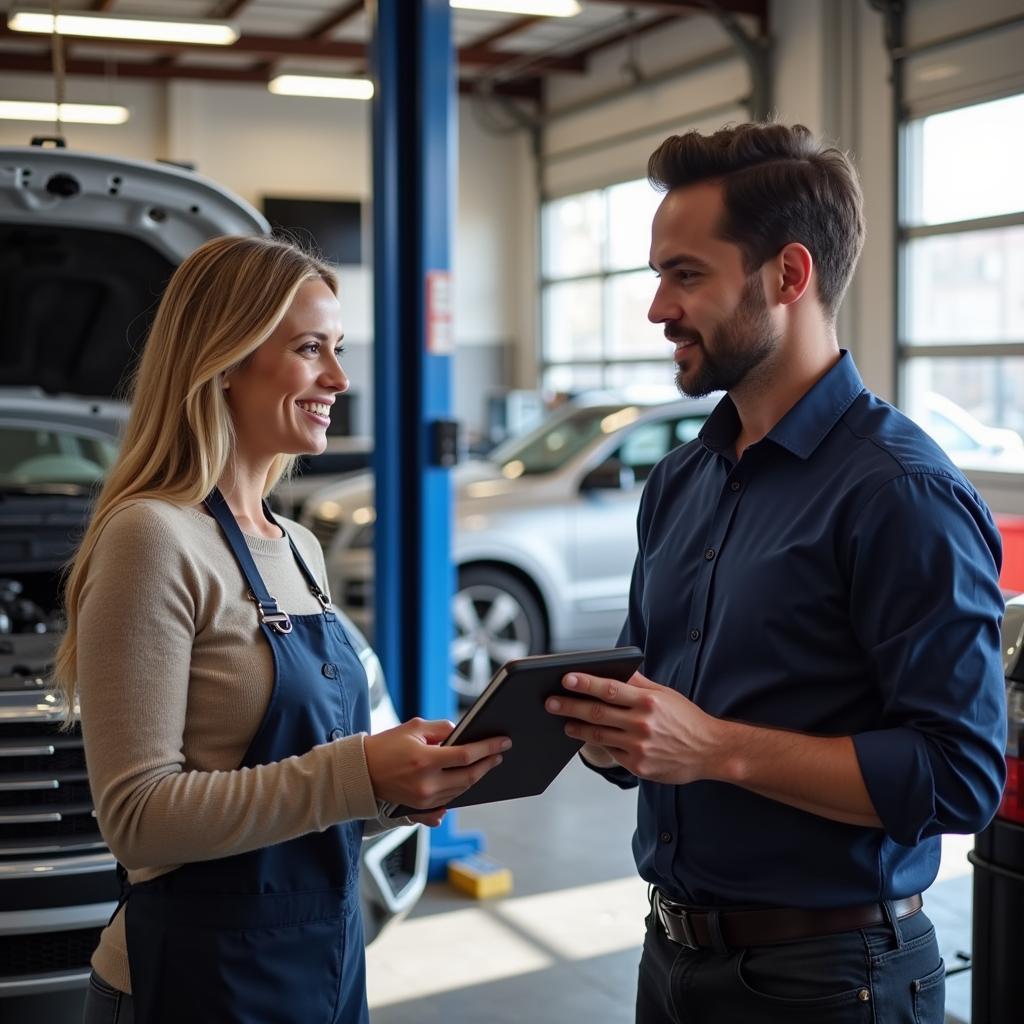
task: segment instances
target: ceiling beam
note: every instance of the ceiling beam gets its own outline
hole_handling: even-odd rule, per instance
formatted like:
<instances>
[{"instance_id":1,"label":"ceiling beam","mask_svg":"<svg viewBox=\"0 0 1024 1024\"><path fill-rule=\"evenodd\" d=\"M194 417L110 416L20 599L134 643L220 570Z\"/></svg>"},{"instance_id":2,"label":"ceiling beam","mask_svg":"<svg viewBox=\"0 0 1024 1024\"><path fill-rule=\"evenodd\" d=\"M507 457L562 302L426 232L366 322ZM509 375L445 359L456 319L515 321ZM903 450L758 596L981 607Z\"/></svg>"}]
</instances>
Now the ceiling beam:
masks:
<instances>
[{"instance_id":1,"label":"ceiling beam","mask_svg":"<svg viewBox=\"0 0 1024 1024\"><path fill-rule=\"evenodd\" d=\"M305 37L312 39L327 39L334 31L361 11L364 6L363 0L353 0L344 5L341 9L326 17L306 33Z\"/></svg>"},{"instance_id":2,"label":"ceiling beam","mask_svg":"<svg viewBox=\"0 0 1024 1024\"><path fill-rule=\"evenodd\" d=\"M714 0L710 3L704 3L699 0L629 0L629 6L635 8L645 8L649 10L660 10L666 13L690 14L695 13L710 13L710 9L715 6L734 14L744 14L762 18L767 17L767 0ZM621 6L622 0L589 0L594 3L614 3Z\"/></svg>"},{"instance_id":3,"label":"ceiling beam","mask_svg":"<svg viewBox=\"0 0 1024 1024\"><path fill-rule=\"evenodd\" d=\"M225 20L232 19L242 11L252 0L221 0L209 15L212 20ZM157 57L155 63L160 64L173 64L177 59L176 55Z\"/></svg>"},{"instance_id":4,"label":"ceiling beam","mask_svg":"<svg viewBox=\"0 0 1024 1024\"><path fill-rule=\"evenodd\" d=\"M531 15L517 19L490 33L474 40L471 45L475 48L488 48L495 42L527 28L540 21L546 20L542 15Z\"/></svg>"},{"instance_id":5,"label":"ceiling beam","mask_svg":"<svg viewBox=\"0 0 1024 1024\"><path fill-rule=\"evenodd\" d=\"M367 59L367 47L363 43L339 40L304 39L287 37L244 35L229 47L116 39L98 39L65 34L64 38L70 42L83 43L106 48L173 54L198 53L211 54L222 53L249 54L271 59L289 56L352 59ZM459 63L493 68L527 55L496 51L469 46L459 50ZM550 57L538 62L547 69L566 71L585 71L584 61L571 57ZM28 41L26 34L0 26L0 43L16 41L22 43Z\"/></svg>"},{"instance_id":6,"label":"ceiling beam","mask_svg":"<svg viewBox=\"0 0 1024 1024\"><path fill-rule=\"evenodd\" d=\"M364 0L351 0L342 8L323 19L304 34L303 39L329 39L334 31L361 11L364 7ZM274 65L275 61L267 61L258 66L270 76ZM359 75L364 74L364 67L355 68L352 74Z\"/></svg>"},{"instance_id":7,"label":"ceiling beam","mask_svg":"<svg viewBox=\"0 0 1024 1024\"><path fill-rule=\"evenodd\" d=\"M266 82L266 76L245 68L193 67L178 65L168 65L161 62L118 62L90 59L71 58L66 61L66 73L106 77L168 80L177 78L216 81L243 81ZM0 71L51 73L52 66L48 57L9 52L0 54Z\"/></svg>"},{"instance_id":8,"label":"ceiling beam","mask_svg":"<svg viewBox=\"0 0 1024 1024\"><path fill-rule=\"evenodd\" d=\"M608 35L581 49L573 52L569 55L573 58L586 61L596 53L606 48L623 42L632 37L636 38L645 33L681 19L688 13L681 10L677 13L662 15L651 20L613 31Z\"/></svg>"},{"instance_id":9,"label":"ceiling beam","mask_svg":"<svg viewBox=\"0 0 1024 1024\"><path fill-rule=\"evenodd\" d=\"M66 63L66 73L71 74L125 79L170 80L176 79L210 81L266 83L269 75L264 68L221 67L191 67L186 65L157 62L114 62L102 60L71 58ZM48 74L52 71L51 59L47 56L8 52L0 54L0 71ZM494 91L510 97L537 101L540 95L539 80L534 80L494 85ZM478 90L473 80L459 80L459 93L472 94Z\"/></svg>"},{"instance_id":10,"label":"ceiling beam","mask_svg":"<svg viewBox=\"0 0 1024 1024\"><path fill-rule=\"evenodd\" d=\"M228 20L234 18L242 12L244 8L250 4L253 0L226 0L211 17L216 20Z\"/></svg>"},{"instance_id":11,"label":"ceiling beam","mask_svg":"<svg viewBox=\"0 0 1024 1024\"><path fill-rule=\"evenodd\" d=\"M361 43L347 42L330 42L273 36L242 35L231 46L216 46L186 43L169 43L160 41L86 37L63 33L65 41L112 49L182 54L193 52L212 54L230 52L270 56L285 55L344 58L363 56L366 47ZM0 43L17 41L22 44L31 40L30 35L0 26Z\"/></svg>"}]
</instances>

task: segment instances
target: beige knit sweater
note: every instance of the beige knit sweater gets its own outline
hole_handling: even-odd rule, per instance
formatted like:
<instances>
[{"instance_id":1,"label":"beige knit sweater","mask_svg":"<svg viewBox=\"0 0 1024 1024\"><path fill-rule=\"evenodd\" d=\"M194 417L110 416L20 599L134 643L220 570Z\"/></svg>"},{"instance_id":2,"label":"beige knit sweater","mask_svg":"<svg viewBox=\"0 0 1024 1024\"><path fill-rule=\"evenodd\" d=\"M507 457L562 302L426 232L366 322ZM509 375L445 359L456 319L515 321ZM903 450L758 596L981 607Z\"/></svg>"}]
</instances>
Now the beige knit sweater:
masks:
<instances>
[{"instance_id":1,"label":"beige knit sweater","mask_svg":"<svg viewBox=\"0 0 1024 1024\"><path fill-rule=\"evenodd\" d=\"M101 833L134 882L147 880L184 863L228 856L283 841L345 820L375 818L379 812L365 761L362 735L347 737L276 763L246 769L238 766L263 717L273 684L273 661L242 574L217 523L202 511L144 499L117 512L99 538L79 604L78 674L83 732L90 781ZM321 611L292 555L287 539L245 538L268 589L284 610L296 615ZM94 969L116 989L131 991L122 911L104 931L92 961ZM280 519L326 593L324 558L314 536L296 523Z\"/></svg>"}]
</instances>

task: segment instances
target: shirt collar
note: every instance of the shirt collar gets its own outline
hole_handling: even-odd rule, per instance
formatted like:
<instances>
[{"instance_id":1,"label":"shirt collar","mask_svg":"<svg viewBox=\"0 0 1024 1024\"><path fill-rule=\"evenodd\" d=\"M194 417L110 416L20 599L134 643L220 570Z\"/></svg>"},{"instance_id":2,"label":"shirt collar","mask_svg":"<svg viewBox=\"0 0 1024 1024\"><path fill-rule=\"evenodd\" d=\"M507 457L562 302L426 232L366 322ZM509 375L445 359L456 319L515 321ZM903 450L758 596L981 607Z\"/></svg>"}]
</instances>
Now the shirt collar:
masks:
<instances>
[{"instance_id":1,"label":"shirt collar","mask_svg":"<svg viewBox=\"0 0 1024 1024\"><path fill-rule=\"evenodd\" d=\"M865 387L849 351L841 350L839 359L786 414L767 435L769 439L802 459L808 459ZM730 397L726 395L712 411L699 435L706 447L717 452L731 451L741 426L738 414Z\"/></svg>"}]
</instances>

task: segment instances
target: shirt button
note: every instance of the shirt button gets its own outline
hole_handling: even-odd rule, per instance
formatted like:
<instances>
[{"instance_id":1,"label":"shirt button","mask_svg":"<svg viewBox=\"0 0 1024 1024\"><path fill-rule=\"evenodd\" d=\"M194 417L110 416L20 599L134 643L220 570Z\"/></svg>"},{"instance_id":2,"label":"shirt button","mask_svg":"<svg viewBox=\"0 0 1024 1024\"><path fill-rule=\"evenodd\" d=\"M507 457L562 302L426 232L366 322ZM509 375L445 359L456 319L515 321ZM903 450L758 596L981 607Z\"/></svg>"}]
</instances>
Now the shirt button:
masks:
<instances>
[{"instance_id":1,"label":"shirt button","mask_svg":"<svg viewBox=\"0 0 1024 1024\"><path fill-rule=\"evenodd\" d=\"M660 842L664 844L669 844L672 840L672 834L666 831L660 832L659 838Z\"/></svg>"},{"instance_id":2,"label":"shirt button","mask_svg":"<svg viewBox=\"0 0 1024 1024\"><path fill-rule=\"evenodd\" d=\"M696 629L692 629L690 633L690 639L695 641L699 640L701 635L700 630Z\"/></svg>"},{"instance_id":3,"label":"shirt button","mask_svg":"<svg viewBox=\"0 0 1024 1024\"><path fill-rule=\"evenodd\" d=\"M329 739L333 741L338 740L342 738L346 735L344 731L340 728L332 729L329 735Z\"/></svg>"},{"instance_id":4,"label":"shirt button","mask_svg":"<svg viewBox=\"0 0 1024 1024\"><path fill-rule=\"evenodd\" d=\"M740 490L741 485L739 481L734 480L730 484L730 489L734 492Z\"/></svg>"},{"instance_id":5,"label":"shirt button","mask_svg":"<svg viewBox=\"0 0 1024 1024\"><path fill-rule=\"evenodd\" d=\"M709 561L713 560L715 558L716 552L714 548L708 548L705 552L705 559Z\"/></svg>"},{"instance_id":6,"label":"shirt button","mask_svg":"<svg viewBox=\"0 0 1024 1024\"><path fill-rule=\"evenodd\" d=\"M333 679L337 677L337 666L333 663L323 663L321 671L324 676L329 679Z\"/></svg>"}]
</instances>

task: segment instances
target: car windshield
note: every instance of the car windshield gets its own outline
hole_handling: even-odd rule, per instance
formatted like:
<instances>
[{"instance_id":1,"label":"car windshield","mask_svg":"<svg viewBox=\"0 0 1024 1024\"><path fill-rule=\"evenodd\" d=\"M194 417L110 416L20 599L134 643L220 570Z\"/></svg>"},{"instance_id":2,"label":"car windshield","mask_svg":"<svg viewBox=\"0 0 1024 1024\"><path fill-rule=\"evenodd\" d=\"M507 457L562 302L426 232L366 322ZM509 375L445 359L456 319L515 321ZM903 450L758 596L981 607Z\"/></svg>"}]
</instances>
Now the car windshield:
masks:
<instances>
[{"instance_id":1,"label":"car windshield","mask_svg":"<svg viewBox=\"0 0 1024 1024\"><path fill-rule=\"evenodd\" d=\"M498 447L490 454L489 459L500 466L503 474L509 478L553 472L584 450L596 437L611 433L636 418L638 411L634 406L603 405L577 408L566 414L555 416L524 437L513 439Z\"/></svg>"},{"instance_id":2,"label":"car windshield","mask_svg":"<svg viewBox=\"0 0 1024 1024\"><path fill-rule=\"evenodd\" d=\"M68 427L49 424L36 426L0 423L0 487L10 489L58 486L87 487L102 481L114 462L117 452L117 444L114 440Z\"/></svg>"}]
</instances>

